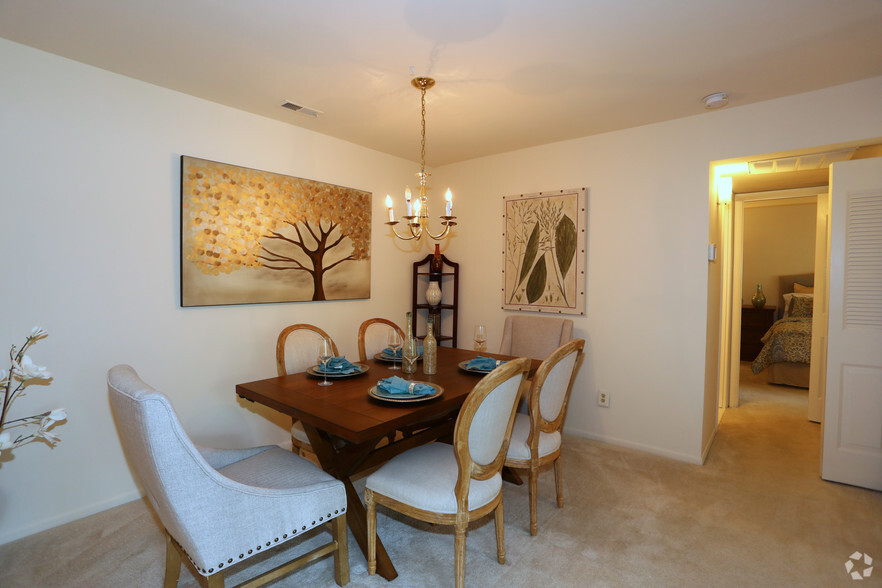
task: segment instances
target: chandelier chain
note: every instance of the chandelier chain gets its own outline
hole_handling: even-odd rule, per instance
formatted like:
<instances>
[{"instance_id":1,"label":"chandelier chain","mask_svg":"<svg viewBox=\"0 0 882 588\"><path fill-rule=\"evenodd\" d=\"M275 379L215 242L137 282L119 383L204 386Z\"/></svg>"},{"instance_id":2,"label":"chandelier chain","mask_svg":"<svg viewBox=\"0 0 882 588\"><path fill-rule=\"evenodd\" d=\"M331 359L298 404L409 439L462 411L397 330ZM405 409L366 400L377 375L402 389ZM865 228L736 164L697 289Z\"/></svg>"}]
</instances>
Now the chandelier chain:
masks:
<instances>
[{"instance_id":1,"label":"chandelier chain","mask_svg":"<svg viewBox=\"0 0 882 588\"><path fill-rule=\"evenodd\" d=\"M421 90L421 167L421 171L425 174L425 163L426 141L426 89L424 86Z\"/></svg>"}]
</instances>

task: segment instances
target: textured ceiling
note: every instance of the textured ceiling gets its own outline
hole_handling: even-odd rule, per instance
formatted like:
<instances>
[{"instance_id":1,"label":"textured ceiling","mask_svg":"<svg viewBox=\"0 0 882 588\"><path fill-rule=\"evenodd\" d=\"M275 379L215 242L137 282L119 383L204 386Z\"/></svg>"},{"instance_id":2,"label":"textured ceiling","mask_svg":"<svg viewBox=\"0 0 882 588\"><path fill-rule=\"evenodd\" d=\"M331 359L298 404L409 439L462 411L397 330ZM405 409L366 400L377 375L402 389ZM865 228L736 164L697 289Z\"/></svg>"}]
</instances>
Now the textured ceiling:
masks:
<instances>
[{"instance_id":1,"label":"textured ceiling","mask_svg":"<svg viewBox=\"0 0 882 588\"><path fill-rule=\"evenodd\" d=\"M419 160L420 93L410 85L411 74L435 77L437 85L428 92L427 161L435 166L490 154L703 113L702 96L723 90L731 94L728 108L882 75L882 0L742 0L738 2L711 0L443 0L300 1L271 0L0 0L0 36L101 68L336 137L411 160ZM295 113L280 106L286 100L323 112L317 118Z\"/></svg>"}]
</instances>

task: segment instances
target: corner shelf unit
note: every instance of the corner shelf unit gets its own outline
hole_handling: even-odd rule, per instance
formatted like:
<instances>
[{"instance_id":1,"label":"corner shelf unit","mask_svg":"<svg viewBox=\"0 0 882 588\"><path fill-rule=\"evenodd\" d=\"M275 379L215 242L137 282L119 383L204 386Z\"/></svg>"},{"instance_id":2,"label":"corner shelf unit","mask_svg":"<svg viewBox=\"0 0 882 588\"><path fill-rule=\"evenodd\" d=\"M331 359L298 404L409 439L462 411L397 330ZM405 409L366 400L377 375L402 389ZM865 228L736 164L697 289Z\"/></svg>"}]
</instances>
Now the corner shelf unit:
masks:
<instances>
[{"instance_id":1,"label":"corner shelf unit","mask_svg":"<svg viewBox=\"0 0 882 588\"><path fill-rule=\"evenodd\" d=\"M441 262L439 271L432 271L432 260L436 254L430 254L423 259L413 263L412 318L412 328L416 337L423 339L426 333L421 334L417 331L418 317L425 315L426 323L430 318L434 318L434 333L439 345L447 344L455 348L457 344L459 264L451 261L441 253L440 258ZM436 305L429 304L426 300L426 290L431 282L437 282L442 291L442 302ZM452 286L452 297L448 294ZM445 298L452 302L444 303Z\"/></svg>"}]
</instances>

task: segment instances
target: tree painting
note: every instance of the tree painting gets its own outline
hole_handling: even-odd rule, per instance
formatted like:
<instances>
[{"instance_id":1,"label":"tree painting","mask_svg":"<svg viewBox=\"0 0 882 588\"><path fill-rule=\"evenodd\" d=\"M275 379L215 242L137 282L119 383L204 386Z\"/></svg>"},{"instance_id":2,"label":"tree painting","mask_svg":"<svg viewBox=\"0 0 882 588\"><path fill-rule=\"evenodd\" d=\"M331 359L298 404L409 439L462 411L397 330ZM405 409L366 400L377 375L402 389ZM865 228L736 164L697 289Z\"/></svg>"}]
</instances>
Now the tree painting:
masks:
<instances>
[{"instance_id":1,"label":"tree painting","mask_svg":"<svg viewBox=\"0 0 882 588\"><path fill-rule=\"evenodd\" d=\"M369 297L371 194L361 190L183 156L182 164L182 305L193 305Z\"/></svg>"},{"instance_id":2,"label":"tree painting","mask_svg":"<svg viewBox=\"0 0 882 588\"><path fill-rule=\"evenodd\" d=\"M584 244L580 251L579 242L586 243L585 200L586 189L506 197L505 229L504 308L511 309L549 311L565 313L584 313Z\"/></svg>"}]
</instances>

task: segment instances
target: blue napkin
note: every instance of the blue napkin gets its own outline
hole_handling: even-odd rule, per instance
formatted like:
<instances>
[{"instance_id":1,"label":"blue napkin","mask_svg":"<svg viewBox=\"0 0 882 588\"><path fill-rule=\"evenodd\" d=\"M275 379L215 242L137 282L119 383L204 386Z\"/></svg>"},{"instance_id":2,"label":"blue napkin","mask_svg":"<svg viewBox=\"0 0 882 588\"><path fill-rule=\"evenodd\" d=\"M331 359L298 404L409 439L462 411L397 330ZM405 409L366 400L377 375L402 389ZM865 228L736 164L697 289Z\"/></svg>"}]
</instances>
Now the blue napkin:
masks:
<instances>
[{"instance_id":1,"label":"blue napkin","mask_svg":"<svg viewBox=\"0 0 882 588\"><path fill-rule=\"evenodd\" d=\"M325 370L320 363L316 371L332 374L351 374L358 373L361 371L359 367L353 364L346 359L345 356L339 356L331 359L327 362Z\"/></svg>"},{"instance_id":2,"label":"blue napkin","mask_svg":"<svg viewBox=\"0 0 882 588\"><path fill-rule=\"evenodd\" d=\"M391 348L386 347L381 351L382 355L386 357L391 359L393 356L397 359L401 359L403 355L403 348L399 348L394 354ZM418 344L418 353L421 357L423 351L422 344Z\"/></svg>"},{"instance_id":3,"label":"blue napkin","mask_svg":"<svg viewBox=\"0 0 882 588\"><path fill-rule=\"evenodd\" d=\"M491 371L499 365L506 363L505 361L481 356L479 356L469 361L466 367L470 369Z\"/></svg>"},{"instance_id":4,"label":"blue napkin","mask_svg":"<svg viewBox=\"0 0 882 588\"><path fill-rule=\"evenodd\" d=\"M393 376L379 381L376 387L381 391L393 395L401 395L424 396L433 394L436 390L430 385L409 381L397 376Z\"/></svg>"}]
</instances>

